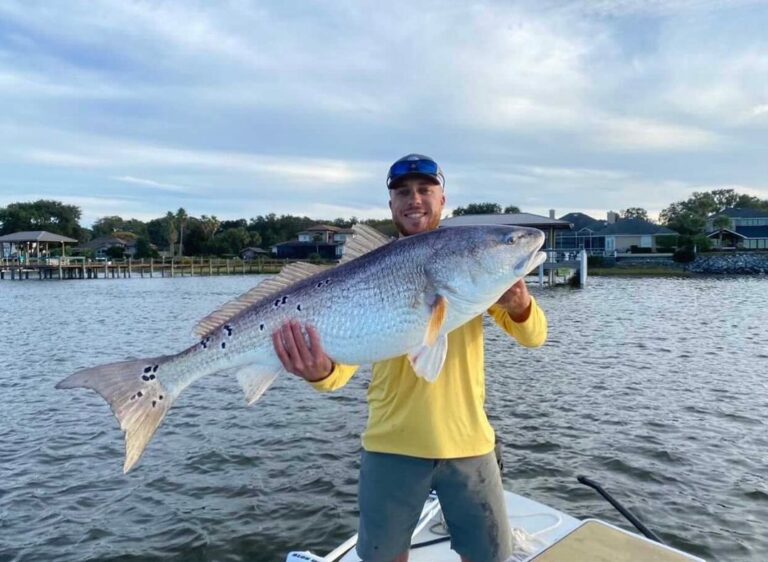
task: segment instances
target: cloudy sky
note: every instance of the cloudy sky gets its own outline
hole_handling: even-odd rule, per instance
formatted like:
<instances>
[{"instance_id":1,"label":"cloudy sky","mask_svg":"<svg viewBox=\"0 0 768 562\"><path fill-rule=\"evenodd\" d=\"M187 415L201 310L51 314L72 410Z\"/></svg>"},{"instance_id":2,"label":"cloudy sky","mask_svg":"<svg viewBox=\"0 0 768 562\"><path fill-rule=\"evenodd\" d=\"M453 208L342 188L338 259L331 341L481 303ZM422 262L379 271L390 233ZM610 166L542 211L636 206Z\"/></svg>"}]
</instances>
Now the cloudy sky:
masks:
<instances>
[{"instance_id":1,"label":"cloudy sky","mask_svg":"<svg viewBox=\"0 0 768 562\"><path fill-rule=\"evenodd\" d=\"M385 178L388 164L408 151L432 155L446 171L448 208L487 200L537 213L580 211L602 218L607 210L639 206L654 214L695 191L727 187L768 199L768 6L767 2L683 0L598 0L589 2L419 1L367 2L354 0L172 1L101 0L49 2L3 0L0 13L0 204L49 198L81 206L84 226L107 214L146 220L183 206L191 215L212 214L224 220L270 213L304 214L317 218L388 216Z\"/></svg>"}]
</instances>

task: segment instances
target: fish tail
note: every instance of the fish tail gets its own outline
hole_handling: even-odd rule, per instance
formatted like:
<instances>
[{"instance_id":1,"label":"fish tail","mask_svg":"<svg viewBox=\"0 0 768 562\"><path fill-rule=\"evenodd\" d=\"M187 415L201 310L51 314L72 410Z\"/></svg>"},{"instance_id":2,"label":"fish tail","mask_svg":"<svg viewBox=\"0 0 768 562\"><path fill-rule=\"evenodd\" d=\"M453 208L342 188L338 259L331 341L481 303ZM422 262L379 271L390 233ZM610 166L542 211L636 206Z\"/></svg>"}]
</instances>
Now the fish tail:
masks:
<instances>
[{"instance_id":1,"label":"fish tail","mask_svg":"<svg viewBox=\"0 0 768 562\"><path fill-rule=\"evenodd\" d=\"M125 434L125 460L123 470L125 474L136 464L172 404L174 398L160 382L158 375L168 372L169 363L173 360L174 356L157 357L113 363L78 371L56 384L56 389L86 388L94 390L106 400L120 424L120 428Z\"/></svg>"}]
</instances>

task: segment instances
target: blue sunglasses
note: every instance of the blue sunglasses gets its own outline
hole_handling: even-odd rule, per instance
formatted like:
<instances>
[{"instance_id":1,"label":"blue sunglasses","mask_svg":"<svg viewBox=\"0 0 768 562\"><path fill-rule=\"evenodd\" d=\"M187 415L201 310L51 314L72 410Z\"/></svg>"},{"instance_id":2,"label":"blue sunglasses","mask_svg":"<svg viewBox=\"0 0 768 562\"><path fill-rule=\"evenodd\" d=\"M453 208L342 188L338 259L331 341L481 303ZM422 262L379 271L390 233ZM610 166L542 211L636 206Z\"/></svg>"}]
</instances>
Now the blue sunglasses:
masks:
<instances>
[{"instance_id":1,"label":"blue sunglasses","mask_svg":"<svg viewBox=\"0 0 768 562\"><path fill-rule=\"evenodd\" d=\"M431 160L419 159L421 160L411 160L399 161L393 164L390 168L387 180L388 187L395 181L401 177L410 174L422 174L432 177L437 180L440 185L443 185L442 173L437 163Z\"/></svg>"}]
</instances>

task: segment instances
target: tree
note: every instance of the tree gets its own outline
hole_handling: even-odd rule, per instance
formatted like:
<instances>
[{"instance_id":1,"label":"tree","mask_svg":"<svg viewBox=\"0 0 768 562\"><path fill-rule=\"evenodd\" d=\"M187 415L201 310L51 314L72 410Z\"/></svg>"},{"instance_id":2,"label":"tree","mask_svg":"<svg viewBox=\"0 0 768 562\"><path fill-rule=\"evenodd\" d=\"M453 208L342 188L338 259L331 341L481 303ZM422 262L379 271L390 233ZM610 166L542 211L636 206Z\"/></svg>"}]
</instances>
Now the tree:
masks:
<instances>
[{"instance_id":1,"label":"tree","mask_svg":"<svg viewBox=\"0 0 768 562\"><path fill-rule=\"evenodd\" d=\"M81 215L81 211L79 207L71 205L66 205L58 201L50 200L38 200L34 202L12 203L4 208L0 208L0 234L8 234L21 231L29 231L44 230L61 235L79 239L81 235L81 229L79 222Z\"/></svg>"},{"instance_id":2,"label":"tree","mask_svg":"<svg viewBox=\"0 0 768 562\"><path fill-rule=\"evenodd\" d=\"M713 222L713 226L719 230L719 248L722 249L723 245L723 230L730 227L731 221L729 217L725 215L720 215L715 218Z\"/></svg>"},{"instance_id":3,"label":"tree","mask_svg":"<svg viewBox=\"0 0 768 562\"><path fill-rule=\"evenodd\" d=\"M176 216L172 212L168 211L166 215L164 224L165 232L165 237L168 242L171 257L175 256L174 255L174 247L177 240L178 234L176 222Z\"/></svg>"},{"instance_id":4,"label":"tree","mask_svg":"<svg viewBox=\"0 0 768 562\"><path fill-rule=\"evenodd\" d=\"M148 239L144 237L136 239L136 249L134 257L138 259L147 258L154 258L158 257L157 251L152 248Z\"/></svg>"},{"instance_id":5,"label":"tree","mask_svg":"<svg viewBox=\"0 0 768 562\"><path fill-rule=\"evenodd\" d=\"M178 240L179 244L179 256L183 256L183 248L184 228L188 219L188 215L184 208L179 208L175 216L176 222L179 228L179 236Z\"/></svg>"},{"instance_id":6,"label":"tree","mask_svg":"<svg viewBox=\"0 0 768 562\"><path fill-rule=\"evenodd\" d=\"M645 221L650 222L647 211L645 209L638 207L633 207L620 211L620 215L622 219L637 219Z\"/></svg>"},{"instance_id":7,"label":"tree","mask_svg":"<svg viewBox=\"0 0 768 562\"><path fill-rule=\"evenodd\" d=\"M500 204L487 202L485 203L471 203L464 207L457 207L453 212L453 216L455 216L485 214L500 214L502 211Z\"/></svg>"},{"instance_id":8,"label":"tree","mask_svg":"<svg viewBox=\"0 0 768 562\"><path fill-rule=\"evenodd\" d=\"M124 229L125 220L118 216L108 216L97 219L94 223L92 228L93 236L97 238L99 237L112 235L115 231Z\"/></svg>"},{"instance_id":9,"label":"tree","mask_svg":"<svg viewBox=\"0 0 768 562\"><path fill-rule=\"evenodd\" d=\"M512 205L508 205L510 206L505 207L503 211L504 214L517 214L521 213L521 211L519 207Z\"/></svg>"}]
</instances>

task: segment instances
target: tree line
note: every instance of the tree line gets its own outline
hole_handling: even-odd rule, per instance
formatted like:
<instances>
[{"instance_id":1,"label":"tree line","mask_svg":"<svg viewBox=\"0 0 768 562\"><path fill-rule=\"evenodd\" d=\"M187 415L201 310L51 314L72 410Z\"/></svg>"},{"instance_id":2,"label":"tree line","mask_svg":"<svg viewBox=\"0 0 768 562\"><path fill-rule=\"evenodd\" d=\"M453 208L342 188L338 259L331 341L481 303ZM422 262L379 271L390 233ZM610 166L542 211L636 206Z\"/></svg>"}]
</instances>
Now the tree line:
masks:
<instances>
[{"instance_id":1,"label":"tree line","mask_svg":"<svg viewBox=\"0 0 768 562\"><path fill-rule=\"evenodd\" d=\"M12 203L0 210L0 235L21 231L44 230L77 239L81 244L106 235L136 240L137 257L150 257L156 253L156 248L167 250L172 256L235 255L248 246L267 248L284 241L295 239L298 233L318 223L347 228L359 222L369 225L389 235L396 235L395 228L390 219L376 219L360 220L355 217L323 221L304 216L267 214L248 219L220 220L214 215L191 216L182 208L146 222L136 219L125 219L119 216L108 216L98 219L90 229L80 225L81 211L79 207L52 200L40 200L32 202ZM708 192L695 192L688 199L673 203L660 212L659 223L679 233L684 245L703 244L706 219L731 207L756 209L768 212L768 200L745 194L740 194L732 189L716 189ZM512 205L502 207L499 203L481 202L454 209L453 216L480 214L520 213L519 207ZM649 220L647 211L639 207L630 207L619 212L620 218ZM715 226L724 225L725 220L715 219Z\"/></svg>"},{"instance_id":2,"label":"tree line","mask_svg":"<svg viewBox=\"0 0 768 562\"><path fill-rule=\"evenodd\" d=\"M157 249L165 250L172 256L217 256L236 255L247 246L269 248L275 244L296 238L299 232L319 223L348 229L354 224L362 222L390 235L396 234L390 219L372 219L361 221L355 217L321 221L305 216L266 214L249 219L221 220L214 215L189 216L185 209L180 208L175 212L169 211L163 216L145 222L137 219L125 219L119 216L108 216L99 218L90 229L80 225L81 211L79 207L52 200L39 200L34 202L14 203L0 209L0 235L9 234L14 232L43 230L77 239L81 244L100 237L111 236L136 242L136 257L152 257L157 255Z\"/></svg>"}]
</instances>

